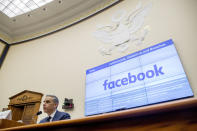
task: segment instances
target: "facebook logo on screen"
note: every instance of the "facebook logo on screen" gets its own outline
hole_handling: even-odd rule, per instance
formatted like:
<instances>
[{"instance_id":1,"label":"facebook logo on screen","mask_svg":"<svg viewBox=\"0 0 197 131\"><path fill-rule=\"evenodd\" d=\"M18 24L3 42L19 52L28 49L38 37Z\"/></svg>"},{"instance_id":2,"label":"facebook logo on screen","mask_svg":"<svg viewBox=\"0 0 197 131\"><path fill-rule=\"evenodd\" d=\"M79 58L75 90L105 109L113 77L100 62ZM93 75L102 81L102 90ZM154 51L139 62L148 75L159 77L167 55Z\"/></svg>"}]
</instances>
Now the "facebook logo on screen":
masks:
<instances>
[{"instance_id":1,"label":"facebook logo on screen","mask_svg":"<svg viewBox=\"0 0 197 131\"><path fill-rule=\"evenodd\" d=\"M108 84L108 80L105 80L103 86L104 86L104 90L108 90L107 89L108 86L108 89L112 89L116 87L121 87L121 85L126 85L134 83L138 80L141 81L147 78L148 79L155 77L159 77L160 75L164 75L164 72L162 71L163 67L162 66L158 67L155 63L155 65L153 65L153 69L152 70L148 70L145 72L141 72L136 75L131 75L130 71L128 74L128 77L123 77L125 78L118 79L114 81L110 81Z\"/></svg>"}]
</instances>

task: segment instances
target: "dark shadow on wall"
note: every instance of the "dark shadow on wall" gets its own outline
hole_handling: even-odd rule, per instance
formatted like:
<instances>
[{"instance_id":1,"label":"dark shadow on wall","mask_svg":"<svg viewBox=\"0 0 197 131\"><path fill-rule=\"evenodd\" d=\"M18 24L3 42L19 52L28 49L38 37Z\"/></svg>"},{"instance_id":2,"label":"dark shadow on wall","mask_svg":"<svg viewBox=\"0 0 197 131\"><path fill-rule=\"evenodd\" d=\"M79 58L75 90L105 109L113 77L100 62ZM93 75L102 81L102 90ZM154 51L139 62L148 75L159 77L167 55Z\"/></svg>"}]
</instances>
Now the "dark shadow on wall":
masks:
<instances>
[{"instance_id":1,"label":"dark shadow on wall","mask_svg":"<svg viewBox=\"0 0 197 131\"><path fill-rule=\"evenodd\" d=\"M0 43L1 41L4 45L5 43L5 46L2 53L0 57L0 69L1 69L3 62L4 61L9 49L10 45L4 41L0 39Z\"/></svg>"}]
</instances>

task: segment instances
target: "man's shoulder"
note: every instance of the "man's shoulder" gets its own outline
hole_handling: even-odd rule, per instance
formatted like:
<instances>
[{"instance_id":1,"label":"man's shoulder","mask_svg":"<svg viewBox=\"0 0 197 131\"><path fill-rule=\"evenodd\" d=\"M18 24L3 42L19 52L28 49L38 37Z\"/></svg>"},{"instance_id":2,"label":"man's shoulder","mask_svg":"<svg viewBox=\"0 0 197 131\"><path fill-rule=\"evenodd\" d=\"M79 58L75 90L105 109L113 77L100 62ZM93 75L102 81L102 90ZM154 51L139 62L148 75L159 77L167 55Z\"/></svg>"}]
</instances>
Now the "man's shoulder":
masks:
<instances>
[{"instance_id":1,"label":"man's shoulder","mask_svg":"<svg viewBox=\"0 0 197 131\"><path fill-rule=\"evenodd\" d=\"M42 119L41 119L39 123L45 123L47 118L46 117Z\"/></svg>"},{"instance_id":2,"label":"man's shoulder","mask_svg":"<svg viewBox=\"0 0 197 131\"><path fill-rule=\"evenodd\" d=\"M58 109L56 113L63 115L65 115L69 113L58 111Z\"/></svg>"},{"instance_id":3,"label":"man's shoulder","mask_svg":"<svg viewBox=\"0 0 197 131\"><path fill-rule=\"evenodd\" d=\"M65 119L70 119L70 115L68 113L59 111L57 109L56 115L57 113L57 117L61 117Z\"/></svg>"}]
</instances>

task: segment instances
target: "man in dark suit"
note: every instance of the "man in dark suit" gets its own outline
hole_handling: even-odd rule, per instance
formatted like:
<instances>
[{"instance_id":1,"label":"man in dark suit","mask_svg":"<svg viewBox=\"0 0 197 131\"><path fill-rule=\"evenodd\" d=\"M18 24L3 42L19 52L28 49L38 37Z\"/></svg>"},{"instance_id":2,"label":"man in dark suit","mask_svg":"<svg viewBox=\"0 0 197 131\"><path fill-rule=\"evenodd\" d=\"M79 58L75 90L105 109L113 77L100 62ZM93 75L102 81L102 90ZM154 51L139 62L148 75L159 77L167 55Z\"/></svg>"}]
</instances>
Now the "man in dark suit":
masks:
<instances>
[{"instance_id":1,"label":"man in dark suit","mask_svg":"<svg viewBox=\"0 0 197 131\"><path fill-rule=\"evenodd\" d=\"M42 123L56 121L61 120L70 119L70 115L67 113L58 111L57 109L59 102L58 98L56 96L52 95L46 95L46 97L44 101L43 108L44 112L47 113L48 117L45 118L40 121L39 123Z\"/></svg>"}]
</instances>

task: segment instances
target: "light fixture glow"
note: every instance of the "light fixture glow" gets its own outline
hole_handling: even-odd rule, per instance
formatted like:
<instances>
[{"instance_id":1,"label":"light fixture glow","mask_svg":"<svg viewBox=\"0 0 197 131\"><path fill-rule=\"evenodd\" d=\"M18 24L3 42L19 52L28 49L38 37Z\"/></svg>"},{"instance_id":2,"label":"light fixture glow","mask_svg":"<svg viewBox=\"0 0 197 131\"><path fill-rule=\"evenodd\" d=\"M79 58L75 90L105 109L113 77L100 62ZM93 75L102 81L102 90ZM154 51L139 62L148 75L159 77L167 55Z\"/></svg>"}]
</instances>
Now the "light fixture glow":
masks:
<instances>
[{"instance_id":1,"label":"light fixture glow","mask_svg":"<svg viewBox=\"0 0 197 131\"><path fill-rule=\"evenodd\" d=\"M6 15L11 18L12 17L13 17L26 13L42 6L53 1L54 0L0 0L0 11L4 13Z\"/></svg>"}]
</instances>

